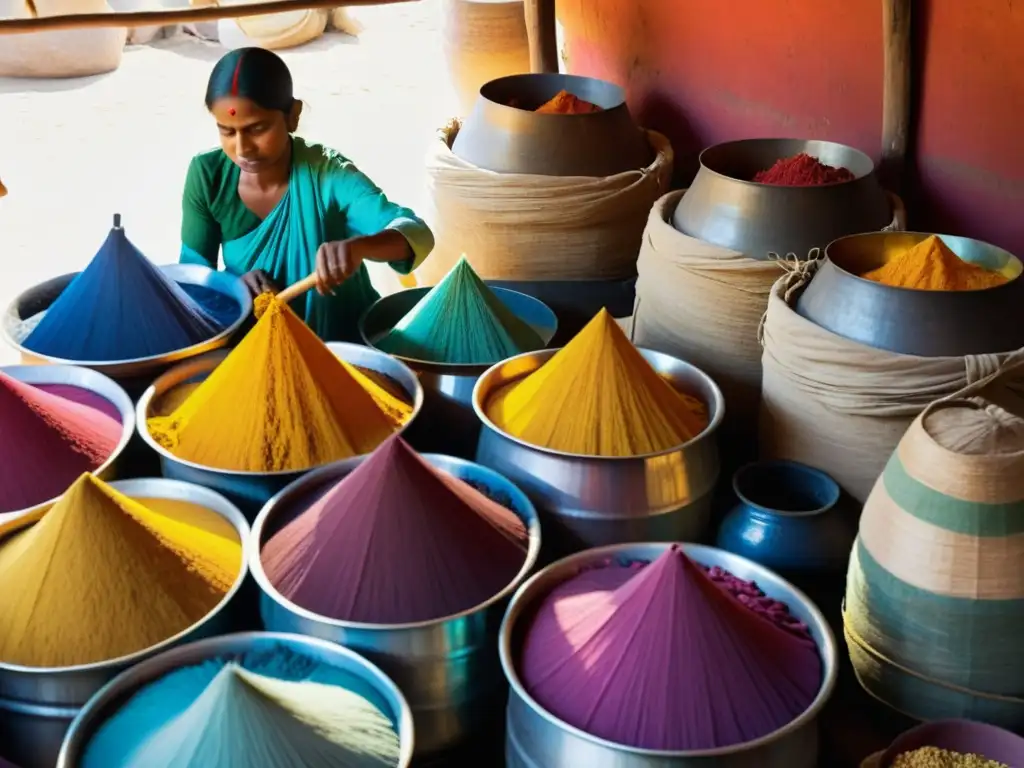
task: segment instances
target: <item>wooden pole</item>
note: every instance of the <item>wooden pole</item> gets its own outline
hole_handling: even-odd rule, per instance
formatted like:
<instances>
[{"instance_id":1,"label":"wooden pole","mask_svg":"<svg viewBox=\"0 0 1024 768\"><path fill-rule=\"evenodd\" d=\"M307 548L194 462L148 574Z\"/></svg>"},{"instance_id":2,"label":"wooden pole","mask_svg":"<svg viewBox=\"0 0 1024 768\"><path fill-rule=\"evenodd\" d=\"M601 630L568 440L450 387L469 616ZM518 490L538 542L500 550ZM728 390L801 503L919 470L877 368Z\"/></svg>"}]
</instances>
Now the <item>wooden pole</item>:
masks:
<instances>
[{"instance_id":1,"label":"wooden pole","mask_svg":"<svg viewBox=\"0 0 1024 768\"><path fill-rule=\"evenodd\" d=\"M910 131L912 78L911 37L912 0L883 0L883 31L884 65L882 151L879 172L881 180L889 189L898 194L902 189Z\"/></svg>"},{"instance_id":2,"label":"wooden pole","mask_svg":"<svg viewBox=\"0 0 1024 768\"><path fill-rule=\"evenodd\" d=\"M524 10L529 44L531 71L535 73L559 73L559 61L556 31L556 0L524 0Z\"/></svg>"},{"instance_id":3,"label":"wooden pole","mask_svg":"<svg viewBox=\"0 0 1024 768\"><path fill-rule=\"evenodd\" d=\"M267 3L151 11L111 13L70 14L37 18L0 20L0 35L18 34L73 29L121 27L159 26L255 16L309 9L383 5L416 1L412 0L275 0Z\"/></svg>"}]
</instances>

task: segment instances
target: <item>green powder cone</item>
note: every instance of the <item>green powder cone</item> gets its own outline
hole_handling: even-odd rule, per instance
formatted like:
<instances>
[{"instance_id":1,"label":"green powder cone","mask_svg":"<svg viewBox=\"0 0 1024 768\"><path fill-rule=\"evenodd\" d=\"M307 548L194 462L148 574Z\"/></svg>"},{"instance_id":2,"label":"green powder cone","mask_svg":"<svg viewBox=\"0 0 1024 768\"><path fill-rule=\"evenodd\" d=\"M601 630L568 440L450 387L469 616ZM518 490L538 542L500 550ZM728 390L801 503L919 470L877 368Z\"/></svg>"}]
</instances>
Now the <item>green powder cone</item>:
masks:
<instances>
[{"instance_id":1,"label":"green powder cone","mask_svg":"<svg viewBox=\"0 0 1024 768\"><path fill-rule=\"evenodd\" d=\"M447 275L408 312L390 332L375 343L379 349L393 355L436 363L489 365L518 354L543 348L544 343L537 332L507 308L479 277L464 256Z\"/></svg>"}]
</instances>

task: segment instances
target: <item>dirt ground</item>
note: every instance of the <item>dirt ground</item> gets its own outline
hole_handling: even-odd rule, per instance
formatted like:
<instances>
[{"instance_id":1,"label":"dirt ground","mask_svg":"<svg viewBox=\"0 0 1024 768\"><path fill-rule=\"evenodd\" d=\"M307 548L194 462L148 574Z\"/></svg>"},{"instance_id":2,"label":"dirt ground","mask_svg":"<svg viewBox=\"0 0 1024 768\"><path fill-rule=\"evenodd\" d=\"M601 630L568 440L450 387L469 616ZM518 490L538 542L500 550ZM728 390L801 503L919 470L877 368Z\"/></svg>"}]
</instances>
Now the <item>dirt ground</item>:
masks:
<instances>
[{"instance_id":1,"label":"dirt ground","mask_svg":"<svg viewBox=\"0 0 1024 768\"><path fill-rule=\"evenodd\" d=\"M206 78L224 48L183 35L148 45L127 48L120 69L106 76L72 80L35 81L0 79L0 176L10 193L0 201L0 308L5 308L19 291L50 277L83 268L107 234L113 212L121 212L128 237L156 263L176 262L179 248L180 194L190 156L216 145L218 134L203 105ZM453 114L453 98L441 55L439 1L423 0L415 3L360 9L352 14L366 25L359 39L333 33L301 48L281 53L293 71L297 94L306 104L300 131L307 138L331 145L349 156L395 200L419 209L425 197L423 157L436 128ZM17 362L10 350L0 344L0 364ZM395 288L393 282L375 279L382 291Z\"/></svg>"}]
</instances>

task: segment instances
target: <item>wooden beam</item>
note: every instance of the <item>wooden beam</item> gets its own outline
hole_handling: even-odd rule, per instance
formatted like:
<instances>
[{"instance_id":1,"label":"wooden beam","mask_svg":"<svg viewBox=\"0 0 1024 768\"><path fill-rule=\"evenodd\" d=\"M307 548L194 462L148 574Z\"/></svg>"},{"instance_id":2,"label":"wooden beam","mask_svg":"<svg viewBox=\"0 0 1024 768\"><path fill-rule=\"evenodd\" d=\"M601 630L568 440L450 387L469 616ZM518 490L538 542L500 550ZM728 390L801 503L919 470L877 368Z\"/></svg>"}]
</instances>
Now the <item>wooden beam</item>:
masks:
<instances>
[{"instance_id":1,"label":"wooden beam","mask_svg":"<svg viewBox=\"0 0 1024 768\"><path fill-rule=\"evenodd\" d=\"M911 42L912 0L883 0L883 30L884 64L882 145L879 175L883 183L892 191L900 194L903 185L911 122L912 73Z\"/></svg>"},{"instance_id":2,"label":"wooden beam","mask_svg":"<svg viewBox=\"0 0 1024 768\"><path fill-rule=\"evenodd\" d=\"M556 28L556 0L524 0L524 9L530 52L531 72L536 73L559 73L559 61Z\"/></svg>"}]
</instances>

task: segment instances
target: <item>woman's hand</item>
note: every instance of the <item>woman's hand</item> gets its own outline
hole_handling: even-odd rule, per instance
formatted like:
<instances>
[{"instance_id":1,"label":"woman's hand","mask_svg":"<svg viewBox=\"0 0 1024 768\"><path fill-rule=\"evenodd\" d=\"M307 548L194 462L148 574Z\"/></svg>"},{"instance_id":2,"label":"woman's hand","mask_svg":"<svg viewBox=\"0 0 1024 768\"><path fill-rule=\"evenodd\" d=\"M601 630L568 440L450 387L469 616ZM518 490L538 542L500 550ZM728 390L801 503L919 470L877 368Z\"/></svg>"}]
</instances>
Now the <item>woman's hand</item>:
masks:
<instances>
[{"instance_id":1,"label":"woman's hand","mask_svg":"<svg viewBox=\"0 0 1024 768\"><path fill-rule=\"evenodd\" d=\"M246 273L240 277L254 299L262 293L270 292L275 294L282 290L265 271L257 269Z\"/></svg>"},{"instance_id":2,"label":"woman's hand","mask_svg":"<svg viewBox=\"0 0 1024 768\"><path fill-rule=\"evenodd\" d=\"M412 251L405 237L398 231L389 229L374 235L364 236L322 244L317 251L316 260L317 290L322 295L333 293L334 288L343 283L357 272L364 261L391 262L403 260L412 256Z\"/></svg>"}]
</instances>

